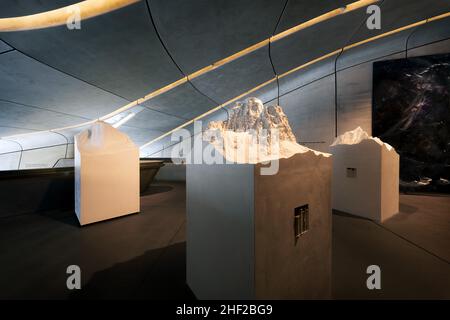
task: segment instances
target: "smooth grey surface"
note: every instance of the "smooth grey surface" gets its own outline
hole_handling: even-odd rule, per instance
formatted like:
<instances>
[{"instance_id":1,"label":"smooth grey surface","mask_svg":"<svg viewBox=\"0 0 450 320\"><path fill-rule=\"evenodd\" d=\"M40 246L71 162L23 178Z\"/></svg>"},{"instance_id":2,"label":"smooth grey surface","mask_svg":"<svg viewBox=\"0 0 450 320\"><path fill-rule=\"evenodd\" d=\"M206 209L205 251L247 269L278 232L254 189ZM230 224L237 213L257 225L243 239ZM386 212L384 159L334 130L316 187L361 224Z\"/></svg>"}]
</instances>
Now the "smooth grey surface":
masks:
<instances>
[{"instance_id":1,"label":"smooth grey surface","mask_svg":"<svg viewBox=\"0 0 450 320\"><path fill-rule=\"evenodd\" d=\"M149 129L161 131L165 132L170 130L187 121L175 116L170 115L146 108L145 108L136 116L130 119L125 125L127 126L144 129Z\"/></svg>"},{"instance_id":2,"label":"smooth grey surface","mask_svg":"<svg viewBox=\"0 0 450 320\"><path fill-rule=\"evenodd\" d=\"M275 42L271 46L271 55L277 74L281 74L292 69L343 47L348 41L353 33L359 26L365 17L365 9L363 8L333 18L312 26Z\"/></svg>"},{"instance_id":3,"label":"smooth grey surface","mask_svg":"<svg viewBox=\"0 0 450 320\"><path fill-rule=\"evenodd\" d=\"M0 152L0 169L1 171L6 170L17 170L19 169L19 165L21 154L21 152L9 152L11 153L1 154Z\"/></svg>"},{"instance_id":4,"label":"smooth grey surface","mask_svg":"<svg viewBox=\"0 0 450 320\"><path fill-rule=\"evenodd\" d=\"M177 63L185 73L191 73L261 41L271 36L284 6L285 0L192 0L188 1L182 0L148 0L157 28L163 40Z\"/></svg>"},{"instance_id":5,"label":"smooth grey surface","mask_svg":"<svg viewBox=\"0 0 450 320\"><path fill-rule=\"evenodd\" d=\"M180 85L166 93L144 102L145 105L152 109L160 111L180 117L189 120L211 109L216 106L216 103L198 91L188 82Z\"/></svg>"},{"instance_id":6,"label":"smooth grey surface","mask_svg":"<svg viewBox=\"0 0 450 320\"><path fill-rule=\"evenodd\" d=\"M67 153L67 144L62 145L54 146L22 151L19 169L25 169L48 168L53 168L59 159L65 158Z\"/></svg>"},{"instance_id":7,"label":"smooth grey surface","mask_svg":"<svg viewBox=\"0 0 450 320\"><path fill-rule=\"evenodd\" d=\"M192 82L199 90L207 94L217 102L222 103L243 93L275 77L269 58L268 46L265 46L239 59L235 60L201 76L193 79Z\"/></svg>"},{"instance_id":8,"label":"smooth grey surface","mask_svg":"<svg viewBox=\"0 0 450 320\"><path fill-rule=\"evenodd\" d=\"M254 265L255 261L254 236L254 179L254 165L188 165L186 170L187 254L187 283L198 299L255 299L255 282Z\"/></svg>"},{"instance_id":9,"label":"smooth grey surface","mask_svg":"<svg viewBox=\"0 0 450 320\"><path fill-rule=\"evenodd\" d=\"M283 95L287 93L305 85L334 73L335 69L335 61L337 57L337 54L330 57L292 73L285 76L279 79L280 89L280 95Z\"/></svg>"},{"instance_id":10,"label":"smooth grey surface","mask_svg":"<svg viewBox=\"0 0 450 320\"><path fill-rule=\"evenodd\" d=\"M329 144L334 140L335 126L334 79L334 75L331 75L314 82L281 97L280 103L289 120L290 125L297 140L300 144L304 144L309 147L313 147L318 150L327 152Z\"/></svg>"},{"instance_id":11,"label":"smooth grey surface","mask_svg":"<svg viewBox=\"0 0 450 320\"><path fill-rule=\"evenodd\" d=\"M0 38L6 41L16 48L53 67L128 99L134 100L179 79L182 75L167 55L158 39L150 20L145 1L140 2L94 18L82 21L80 30L70 30L64 26L28 31L8 33L0 33ZM8 5L2 3L1 10Z\"/></svg>"},{"instance_id":12,"label":"smooth grey surface","mask_svg":"<svg viewBox=\"0 0 450 320\"><path fill-rule=\"evenodd\" d=\"M32 106L40 107L49 110L86 118L96 118L112 111L126 104L128 102L123 99L85 83L47 66L40 63L16 51L0 54L0 97L1 99ZM55 127L51 122L44 121L43 125ZM79 120L78 123L85 122ZM12 120L10 124L15 124Z\"/></svg>"},{"instance_id":13,"label":"smooth grey surface","mask_svg":"<svg viewBox=\"0 0 450 320\"><path fill-rule=\"evenodd\" d=\"M0 54L7 51L11 50L12 48L5 43L1 40L0 41Z\"/></svg>"},{"instance_id":14,"label":"smooth grey surface","mask_svg":"<svg viewBox=\"0 0 450 320\"><path fill-rule=\"evenodd\" d=\"M6 138L10 141L14 141L18 143L22 148L24 150L48 147L59 145L64 145L68 143L68 140L62 135L57 133L46 131L35 133L29 135L27 134L14 136Z\"/></svg>"},{"instance_id":15,"label":"smooth grey surface","mask_svg":"<svg viewBox=\"0 0 450 320\"><path fill-rule=\"evenodd\" d=\"M10 126L0 126L0 137L5 137L7 136L19 134L36 132L35 130L31 130L18 127Z\"/></svg>"},{"instance_id":16,"label":"smooth grey surface","mask_svg":"<svg viewBox=\"0 0 450 320\"><path fill-rule=\"evenodd\" d=\"M333 10L344 6L355 1L356 0L317 0L313 1L309 0L289 0L285 10L276 31L278 33L314 18Z\"/></svg>"},{"instance_id":17,"label":"smooth grey surface","mask_svg":"<svg viewBox=\"0 0 450 320\"><path fill-rule=\"evenodd\" d=\"M134 143L138 146L142 145L147 142L163 134L164 132L160 130L157 130L141 128L130 127L126 125L124 125L119 127L119 131L123 132L129 136Z\"/></svg>"},{"instance_id":18,"label":"smooth grey surface","mask_svg":"<svg viewBox=\"0 0 450 320\"><path fill-rule=\"evenodd\" d=\"M2 139L0 139L0 154L10 153L15 152L23 150L18 142Z\"/></svg>"},{"instance_id":19,"label":"smooth grey surface","mask_svg":"<svg viewBox=\"0 0 450 320\"><path fill-rule=\"evenodd\" d=\"M404 31L385 37L372 41L364 45L359 46L343 51L337 60L337 70L341 70L364 62L405 51L408 38L414 31L409 29Z\"/></svg>"},{"instance_id":20,"label":"smooth grey surface","mask_svg":"<svg viewBox=\"0 0 450 320\"><path fill-rule=\"evenodd\" d=\"M424 56L436 54L443 54L450 53L450 39L449 39L441 41L437 42L436 42L426 45L407 50L407 56L410 57Z\"/></svg>"},{"instance_id":21,"label":"smooth grey surface","mask_svg":"<svg viewBox=\"0 0 450 320\"><path fill-rule=\"evenodd\" d=\"M418 27L416 29L409 39L408 44L408 49L414 48L420 46L437 41L450 38L450 17L445 18L425 24Z\"/></svg>"},{"instance_id":22,"label":"smooth grey surface","mask_svg":"<svg viewBox=\"0 0 450 320\"><path fill-rule=\"evenodd\" d=\"M0 98L0 107L1 113L0 122L0 126L7 126L13 123L17 127L30 130L44 130L74 125L88 120L87 118L69 115L68 114L49 110L43 108L5 101Z\"/></svg>"},{"instance_id":23,"label":"smooth grey surface","mask_svg":"<svg viewBox=\"0 0 450 320\"><path fill-rule=\"evenodd\" d=\"M233 107L235 107L236 103L239 101L244 101L249 98L251 97L255 97L259 99L264 103L262 104L268 104L273 102L277 99L278 95L278 86L276 81L275 80L269 84L264 86L259 89L247 94L235 101L233 101L224 106L226 110L227 109L229 113Z\"/></svg>"}]
</instances>

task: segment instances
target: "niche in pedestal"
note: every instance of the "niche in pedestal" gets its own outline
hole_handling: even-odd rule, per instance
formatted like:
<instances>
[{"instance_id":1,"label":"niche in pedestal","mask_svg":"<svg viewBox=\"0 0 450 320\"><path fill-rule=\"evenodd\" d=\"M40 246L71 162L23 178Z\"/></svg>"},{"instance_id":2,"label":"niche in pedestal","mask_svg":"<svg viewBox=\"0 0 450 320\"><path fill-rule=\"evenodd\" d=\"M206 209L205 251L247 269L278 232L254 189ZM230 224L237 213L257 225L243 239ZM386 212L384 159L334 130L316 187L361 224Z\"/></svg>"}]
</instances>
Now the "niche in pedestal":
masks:
<instances>
[{"instance_id":1,"label":"niche in pedestal","mask_svg":"<svg viewBox=\"0 0 450 320\"><path fill-rule=\"evenodd\" d=\"M267 111L279 119L271 122L272 117L264 118L263 124L281 124L286 132L279 134L286 138L279 143L281 151L278 170L271 175L260 174L264 166L256 156L238 157L233 159L247 159L249 163L217 164L188 164L186 172L187 194L187 282L198 299L317 299L330 297L331 277L331 187L332 161L330 155L319 153L297 144L291 138L291 133L280 107ZM239 117L233 117L226 123L214 124L212 128L221 130L221 135L230 135L224 141L232 141L233 135L246 135L241 131L230 131L230 127L249 126L259 128L265 113L260 102L254 100L248 102ZM231 154L232 142L219 152L228 160ZM248 150L248 146L241 146L237 149Z\"/></svg>"},{"instance_id":2,"label":"niche in pedestal","mask_svg":"<svg viewBox=\"0 0 450 320\"><path fill-rule=\"evenodd\" d=\"M381 222L399 212L399 156L393 148L377 138L369 137L360 127L339 137L331 147L331 151L333 155L333 209L367 218Z\"/></svg>"}]
</instances>

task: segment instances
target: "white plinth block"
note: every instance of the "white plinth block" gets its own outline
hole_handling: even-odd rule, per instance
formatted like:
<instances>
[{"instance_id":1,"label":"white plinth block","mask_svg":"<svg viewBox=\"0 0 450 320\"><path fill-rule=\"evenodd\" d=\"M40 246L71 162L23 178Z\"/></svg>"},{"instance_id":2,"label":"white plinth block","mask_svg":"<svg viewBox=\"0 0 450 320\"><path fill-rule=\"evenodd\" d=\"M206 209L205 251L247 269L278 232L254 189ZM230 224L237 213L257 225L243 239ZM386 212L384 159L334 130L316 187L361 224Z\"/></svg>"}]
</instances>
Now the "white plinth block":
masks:
<instances>
[{"instance_id":1,"label":"white plinth block","mask_svg":"<svg viewBox=\"0 0 450 320\"><path fill-rule=\"evenodd\" d=\"M139 212L140 208L139 189L139 151L137 146L124 134L106 123L96 122L90 129L86 130L75 136L75 209L79 222L83 225L109 219L133 213Z\"/></svg>"},{"instance_id":2,"label":"white plinth block","mask_svg":"<svg viewBox=\"0 0 450 320\"><path fill-rule=\"evenodd\" d=\"M330 298L331 280L331 158L309 152L279 160L279 172L275 175L260 175L261 164L243 164L187 165L187 282L198 299L273 299ZM295 230L296 217L306 206L308 210L308 224L303 223L303 228L308 230L297 237L299 230Z\"/></svg>"},{"instance_id":3,"label":"white plinth block","mask_svg":"<svg viewBox=\"0 0 450 320\"><path fill-rule=\"evenodd\" d=\"M333 155L333 209L381 222L399 212L399 156L393 148L383 143L378 139L369 138L371 139L365 139L356 144L339 144L331 147L331 151Z\"/></svg>"}]
</instances>

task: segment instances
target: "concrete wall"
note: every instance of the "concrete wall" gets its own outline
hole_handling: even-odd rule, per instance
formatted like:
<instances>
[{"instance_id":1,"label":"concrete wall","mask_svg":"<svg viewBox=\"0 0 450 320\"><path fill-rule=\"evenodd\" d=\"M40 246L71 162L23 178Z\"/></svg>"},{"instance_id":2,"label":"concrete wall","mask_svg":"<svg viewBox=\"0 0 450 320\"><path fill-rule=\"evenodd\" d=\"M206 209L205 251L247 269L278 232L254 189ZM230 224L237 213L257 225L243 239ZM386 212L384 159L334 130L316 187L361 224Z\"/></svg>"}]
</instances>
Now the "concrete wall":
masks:
<instances>
[{"instance_id":1,"label":"concrete wall","mask_svg":"<svg viewBox=\"0 0 450 320\"><path fill-rule=\"evenodd\" d=\"M248 95L262 98L263 102L267 104L279 102L289 119L290 124L299 143L321 151L329 151L329 146L336 136L360 126L371 135L372 129L372 85L373 65L375 61L398 59L409 57L446 53L450 52L450 17L394 34L342 52L291 74L279 79L279 96L276 88L264 88ZM162 144L153 151L156 158L164 151L166 156L170 156L170 151L176 143ZM340 45L347 45L354 42L363 29L356 32L354 37ZM217 115L217 119L226 119L227 114L223 112ZM202 119L204 127L209 120ZM271 58L276 62L276 56ZM281 68L281 72L287 71Z\"/></svg>"},{"instance_id":2,"label":"concrete wall","mask_svg":"<svg viewBox=\"0 0 450 320\"><path fill-rule=\"evenodd\" d=\"M182 1L148 0L84 21L80 30L69 30L64 26L19 32L0 32L0 137L65 127L96 119L133 101L173 83L183 77L296 25L349 3L354 0L313 1L299 0L222 0L212 1L202 0ZM364 7L310 26L222 65L154 97L121 114L136 113L120 130L128 134L136 144L142 145L235 97L256 96L267 102L279 101L289 116L299 142L320 150L326 150L335 135L360 125L370 132L371 120L372 61L436 53L449 52L450 24L450 17L433 20L342 52L343 47L450 11L450 2L439 0L383 0L379 2L382 13L381 30L368 30L365 23L368 16ZM0 4L0 17L18 16L55 7L55 0L2 0ZM143 149L140 156L164 157L173 146L174 142L162 139ZM227 118L226 106L203 120ZM60 148L47 149L55 153L45 166L52 166L61 156ZM332 52L336 54L294 72L290 71ZM22 168L19 164L9 165L16 157L10 154L7 167ZM267 81L271 83L251 93L246 92ZM68 141L66 154L70 154L74 146ZM40 153L36 153L36 164L41 164ZM57 3L62 5L69 2L61 0ZM69 141L75 132L67 136Z\"/></svg>"}]
</instances>

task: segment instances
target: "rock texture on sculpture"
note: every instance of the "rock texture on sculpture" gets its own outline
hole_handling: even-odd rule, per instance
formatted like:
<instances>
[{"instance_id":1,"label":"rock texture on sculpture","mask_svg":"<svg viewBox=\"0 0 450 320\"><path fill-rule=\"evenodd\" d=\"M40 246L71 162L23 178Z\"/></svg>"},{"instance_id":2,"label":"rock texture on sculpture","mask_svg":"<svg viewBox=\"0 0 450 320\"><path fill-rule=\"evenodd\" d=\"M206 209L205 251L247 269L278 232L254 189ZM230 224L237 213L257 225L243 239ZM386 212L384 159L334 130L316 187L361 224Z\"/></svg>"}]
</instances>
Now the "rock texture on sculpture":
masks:
<instances>
[{"instance_id":1,"label":"rock texture on sculpture","mask_svg":"<svg viewBox=\"0 0 450 320\"><path fill-rule=\"evenodd\" d=\"M393 148L393 147L386 143L380 140L379 138L370 136L360 127L359 126L355 129L350 131L348 131L341 135L337 137L331 146L344 145L352 145L361 143L363 140L370 139L374 141L380 145L381 146L385 146L389 151L394 149Z\"/></svg>"},{"instance_id":2,"label":"rock texture on sculpture","mask_svg":"<svg viewBox=\"0 0 450 320\"><path fill-rule=\"evenodd\" d=\"M210 151L226 162L188 164L186 169L187 235L186 259L187 282L198 299L308 299L329 298L331 290L331 186L332 160L330 155L317 152L298 144L289 125L288 119L279 106L265 107L257 98L251 98L243 103L237 103L227 121L211 122L205 133L205 151ZM309 208L310 212L308 223L309 230L300 240L294 230L295 214L300 206ZM266 160L277 160L267 165ZM263 170L269 167L275 170Z\"/></svg>"},{"instance_id":3,"label":"rock texture on sculpture","mask_svg":"<svg viewBox=\"0 0 450 320\"><path fill-rule=\"evenodd\" d=\"M222 121L213 121L209 123L208 128L205 134L205 139L214 145L217 151L221 153L228 161L239 163L256 163L268 161L281 158L288 158L297 153L305 153L309 151L313 152L317 155L329 156L329 154L321 153L298 144L289 124L288 119L280 106L264 106L260 99L254 98L250 98L245 102L237 102L233 108L232 113L228 120Z\"/></svg>"}]
</instances>

